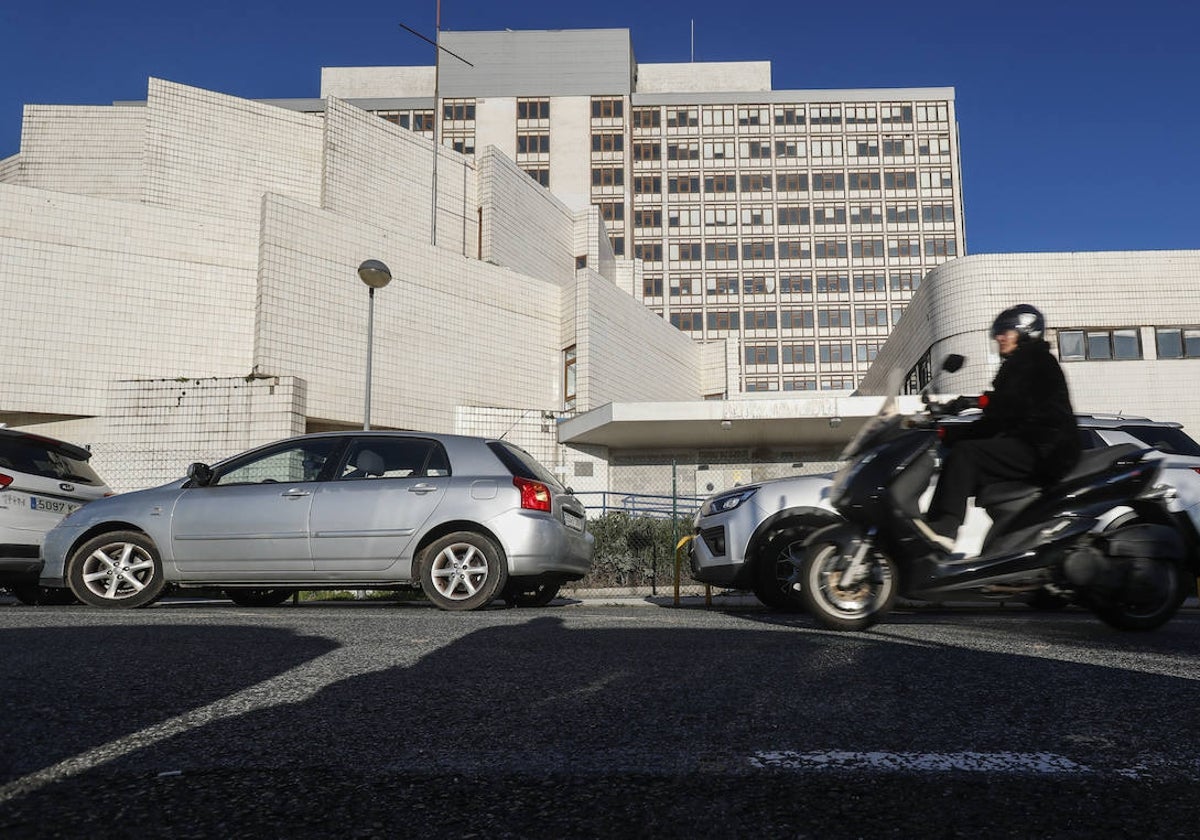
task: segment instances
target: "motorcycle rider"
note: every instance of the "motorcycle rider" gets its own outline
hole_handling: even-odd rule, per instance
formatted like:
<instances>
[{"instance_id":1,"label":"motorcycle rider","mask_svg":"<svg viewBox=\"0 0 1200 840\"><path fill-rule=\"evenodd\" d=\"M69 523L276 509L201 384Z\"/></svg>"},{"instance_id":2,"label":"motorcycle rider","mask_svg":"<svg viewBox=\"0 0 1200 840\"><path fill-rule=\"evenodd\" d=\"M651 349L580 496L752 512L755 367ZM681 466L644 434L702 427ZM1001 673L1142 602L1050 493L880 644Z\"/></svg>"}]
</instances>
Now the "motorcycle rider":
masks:
<instances>
[{"instance_id":1,"label":"motorcycle rider","mask_svg":"<svg viewBox=\"0 0 1200 840\"><path fill-rule=\"evenodd\" d=\"M1044 338L1045 317L1032 305L1020 304L1002 311L993 322L992 333L1003 361L993 381L993 389L978 400L984 414L977 421L947 429L946 443L951 444L924 522L916 522L928 538L951 551L955 537L965 517L967 499L994 482L1020 481L1046 486L1064 476L1079 459L1081 447L1073 409L1063 371ZM961 397L946 406L953 412L967 407L967 400Z\"/></svg>"}]
</instances>

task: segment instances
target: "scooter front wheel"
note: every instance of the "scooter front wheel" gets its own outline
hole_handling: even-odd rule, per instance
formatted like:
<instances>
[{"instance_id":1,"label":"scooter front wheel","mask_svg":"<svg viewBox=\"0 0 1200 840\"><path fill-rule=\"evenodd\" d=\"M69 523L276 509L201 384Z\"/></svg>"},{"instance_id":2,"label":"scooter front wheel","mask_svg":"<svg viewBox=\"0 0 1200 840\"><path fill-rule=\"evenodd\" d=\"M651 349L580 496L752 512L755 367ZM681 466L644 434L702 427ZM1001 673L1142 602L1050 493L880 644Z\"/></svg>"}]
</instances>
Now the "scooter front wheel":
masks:
<instances>
[{"instance_id":1,"label":"scooter front wheel","mask_svg":"<svg viewBox=\"0 0 1200 840\"><path fill-rule=\"evenodd\" d=\"M801 569L802 590L800 594L806 610L825 628L840 631L856 631L870 628L890 611L896 592L896 577L894 564L890 558L871 552L864 567L849 581L842 580L854 557L836 543L830 542L810 546Z\"/></svg>"}]
</instances>

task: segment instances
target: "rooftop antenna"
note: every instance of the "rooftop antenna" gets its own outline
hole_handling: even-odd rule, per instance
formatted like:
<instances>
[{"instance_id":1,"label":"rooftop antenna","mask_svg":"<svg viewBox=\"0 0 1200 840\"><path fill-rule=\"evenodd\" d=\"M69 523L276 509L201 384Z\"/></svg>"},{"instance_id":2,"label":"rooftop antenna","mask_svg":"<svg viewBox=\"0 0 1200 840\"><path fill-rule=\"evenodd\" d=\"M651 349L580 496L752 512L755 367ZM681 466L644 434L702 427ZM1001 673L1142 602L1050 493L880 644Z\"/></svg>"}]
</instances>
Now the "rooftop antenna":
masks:
<instances>
[{"instance_id":1,"label":"rooftop antenna","mask_svg":"<svg viewBox=\"0 0 1200 840\"><path fill-rule=\"evenodd\" d=\"M434 46L435 50L433 110L433 155L431 211L431 244L437 245L438 168L438 162L440 155L440 111L439 88L440 56L443 51L470 67L475 67L471 62L440 45L440 16L441 0L437 0L435 12L435 36L432 40L403 23L399 23L400 27L424 41Z\"/></svg>"},{"instance_id":2,"label":"rooftop antenna","mask_svg":"<svg viewBox=\"0 0 1200 840\"><path fill-rule=\"evenodd\" d=\"M693 18L691 21L691 61L693 64L695 60L694 39L695 27Z\"/></svg>"}]
</instances>

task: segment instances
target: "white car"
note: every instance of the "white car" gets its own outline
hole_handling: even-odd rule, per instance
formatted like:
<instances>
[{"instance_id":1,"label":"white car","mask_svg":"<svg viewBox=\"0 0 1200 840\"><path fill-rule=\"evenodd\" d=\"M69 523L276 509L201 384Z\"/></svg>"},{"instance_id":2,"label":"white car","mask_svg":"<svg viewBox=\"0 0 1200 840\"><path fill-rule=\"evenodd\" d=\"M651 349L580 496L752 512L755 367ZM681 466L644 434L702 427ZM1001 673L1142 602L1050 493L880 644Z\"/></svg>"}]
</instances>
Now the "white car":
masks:
<instances>
[{"instance_id":1,"label":"white car","mask_svg":"<svg viewBox=\"0 0 1200 840\"><path fill-rule=\"evenodd\" d=\"M804 541L815 529L841 520L828 498L833 475L798 476L741 486L715 494L704 501L694 520L694 537L689 548L692 575L696 580L721 587L751 590L764 605L777 609L800 609L799 598L789 584ZM1200 531L1200 445L1183 431L1181 424L1120 415L1089 414L1076 416L1084 449L1128 443L1152 447L1166 460L1161 481L1174 487L1177 494L1171 505L1172 511L1187 511ZM985 512L971 505L954 550L969 555L977 552L992 522ZM922 497L921 508L926 509L933 488Z\"/></svg>"},{"instance_id":2,"label":"white car","mask_svg":"<svg viewBox=\"0 0 1200 840\"><path fill-rule=\"evenodd\" d=\"M113 493L87 462L92 454L84 448L52 438L0 427L0 587L7 587L21 602L32 605L75 602L70 590L43 589L38 582L42 564L40 552L45 534L71 512L88 502Z\"/></svg>"}]
</instances>

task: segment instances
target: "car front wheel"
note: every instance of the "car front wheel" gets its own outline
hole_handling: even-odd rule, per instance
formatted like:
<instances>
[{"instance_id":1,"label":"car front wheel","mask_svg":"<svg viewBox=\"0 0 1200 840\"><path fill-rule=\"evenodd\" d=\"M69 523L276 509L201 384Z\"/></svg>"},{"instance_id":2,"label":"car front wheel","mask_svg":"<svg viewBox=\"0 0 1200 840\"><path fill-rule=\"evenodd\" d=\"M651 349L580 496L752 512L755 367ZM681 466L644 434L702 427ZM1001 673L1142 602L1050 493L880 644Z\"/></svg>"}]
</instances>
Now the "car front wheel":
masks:
<instances>
[{"instance_id":1,"label":"car front wheel","mask_svg":"<svg viewBox=\"0 0 1200 840\"><path fill-rule=\"evenodd\" d=\"M490 538L476 532L454 532L431 543L425 551L420 571L421 584L426 597L441 609L456 611L474 610L486 606L503 590L507 577L507 570L499 548Z\"/></svg>"},{"instance_id":2,"label":"car front wheel","mask_svg":"<svg viewBox=\"0 0 1200 840\"><path fill-rule=\"evenodd\" d=\"M145 534L134 531L118 531L97 536L84 543L73 553L67 577L71 591L85 604L109 608L135 608L148 605L160 597L166 587L163 566L156 546Z\"/></svg>"}]
</instances>

